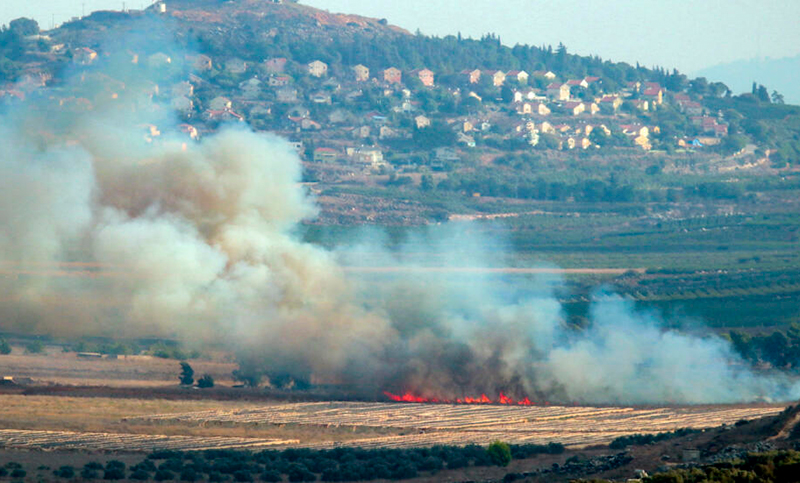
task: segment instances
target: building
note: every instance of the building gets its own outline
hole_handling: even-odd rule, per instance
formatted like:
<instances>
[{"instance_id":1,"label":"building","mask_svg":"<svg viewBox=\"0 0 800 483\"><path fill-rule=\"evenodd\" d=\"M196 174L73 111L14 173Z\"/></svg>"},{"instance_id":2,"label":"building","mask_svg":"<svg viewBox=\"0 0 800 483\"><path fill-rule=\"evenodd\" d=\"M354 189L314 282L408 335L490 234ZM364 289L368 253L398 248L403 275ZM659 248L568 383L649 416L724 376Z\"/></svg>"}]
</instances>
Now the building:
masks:
<instances>
[{"instance_id":1,"label":"building","mask_svg":"<svg viewBox=\"0 0 800 483\"><path fill-rule=\"evenodd\" d=\"M244 60L237 58L226 60L225 65L225 70L229 73L238 75L246 72L248 68L248 64Z\"/></svg>"},{"instance_id":2,"label":"building","mask_svg":"<svg viewBox=\"0 0 800 483\"><path fill-rule=\"evenodd\" d=\"M328 71L328 66L326 63L316 60L307 64L307 70L309 74L314 77L322 77L326 75Z\"/></svg>"},{"instance_id":3,"label":"building","mask_svg":"<svg viewBox=\"0 0 800 483\"><path fill-rule=\"evenodd\" d=\"M355 163L362 164L373 168L377 168L386 164L384 158L382 151L380 149L371 147L362 147L354 150L352 158Z\"/></svg>"},{"instance_id":4,"label":"building","mask_svg":"<svg viewBox=\"0 0 800 483\"><path fill-rule=\"evenodd\" d=\"M506 75L504 72L497 70L488 70L483 73L492 79L492 83L495 87L499 87L504 84L506 79Z\"/></svg>"},{"instance_id":5,"label":"building","mask_svg":"<svg viewBox=\"0 0 800 483\"><path fill-rule=\"evenodd\" d=\"M513 70L506 73L506 78L511 79L521 84L527 84L529 78L529 74L527 72L518 70Z\"/></svg>"},{"instance_id":6,"label":"building","mask_svg":"<svg viewBox=\"0 0 800 483\"><path fill-rule=\"evenodd\" d=\"M272 58L267 60L263 63L264 69L268 74L276 74L283 73L286 67L288 60L282 56L277 58Z\"/></svg>"},{"instance_id":7,"label":"building","mask_svg":"<svg viewBox=\"0 0 800 483\"><path fill-rule=\"evenodd\" d=\"M89 65L96 60L98 56L97 52L89 48L83 47L74 50L72 60L74 64L81 65Z\"/></svg>"},{"instance_id":8,"label":"building","mask_svg":"<svg viewBox=\"0 0 800 483\"><path fill-rule=\"evenodd\" d=\"M226 97L220 96L213 99L209 102L209 109L215 111L220 111L226 109L230 109L232 106L232 101Z\"/></svg>"},{"instance_id":9,"label":"building","mask_svg":"<svg viewBox=\"0 0 800 483\"><path fill-rule=\"evenodd\" d=\"M384 81L390 84L394 83L398 84L402 82L402 73L398 68L391 67L384 70L382 74Z\"/></svg>"},{"instance_id":10,"label":"building","mask_svg":"<svg viewBox=\"0 0 800 483\"><path fill-rule=\"evenodd\" d=\"M423 115L419 115L414 118L414 119L417 129L422 129L430 126L431 124L431 120L427 117Z\"/></svg>"},{"instance_id":11,"label":"building","mask_svg":"<svg viewBox=\"0 0 800 483\"><path fill-rule=\"evenodd\" d=\"M370 73L369 68L363 65L359 64L352 68L354 76L356 82L364 82L368 81L370 77Z\"/></svg>"},{"instance_id":12,"label":"building","mask_svg":"<svg viewBox=\"0 0 800 483\"><path fill-rule=\"evenodd\" d=\"M606 114L612 115L616 113L619 109L623 103L622 97L617 96L607 95L602 97L598 104L601 111Z\"/></svg>"},{"instance_id":13,"label":"building","mask_svg":"<svg viewBox=\"0 0 800 483\"><path fill-rule=\"evenodd\" d=\"M460 77L466 82L470 84L475 84L479 82L481 75L481 70L477 69L472 70L467 69L460 71Z\"/></svg>"},{"instance_id":14,"label":"building","mask_svg":"<svg viewBox=\"0 0 800 483\"><path fill-rule=\"evenodd\" d=\"M320 147L313 150L313 162L326 163L335 162L338 157L338 151L335 149L327 147Z\"/></svg>"},{"instance_id":15,"label":"building","mask_svg":"<svg viewBox=\"0 0 800 483\"><path fill-rule=\"evenodd\" d=\"M430 70L426 68L422 69L414 70L410 72L411 75L418 78L423 85L427 87L433 87L435 84L435 78L434 73Z\"/></svg>"},{"instance_id":16,"label":"building","mask_svg":"<svg viewBox=\"0 0 800 483\"><path fill-rule=\"evenodd\" d=\"M570 89L567 84L555 82L548 85L546 93L548 98L559 101L567 101L570 97Z\"/></svg>"}]
</instances>

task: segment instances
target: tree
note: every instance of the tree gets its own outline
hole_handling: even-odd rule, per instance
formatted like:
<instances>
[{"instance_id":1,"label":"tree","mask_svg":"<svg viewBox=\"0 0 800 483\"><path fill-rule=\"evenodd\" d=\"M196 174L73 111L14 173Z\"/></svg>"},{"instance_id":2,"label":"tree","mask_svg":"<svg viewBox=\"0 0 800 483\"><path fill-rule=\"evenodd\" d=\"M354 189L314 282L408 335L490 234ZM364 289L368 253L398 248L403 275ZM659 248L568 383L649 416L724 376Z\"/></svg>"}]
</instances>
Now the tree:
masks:
<instances>
[{"instance_id":1,"label":"tree","mask_svg":"<svg viewBox=\"0 0 800 483\"><path fill-rule=\"evenodd\" d=\"M9 30L18 34L22 36L28 36L35 35L39 34L40 30L38 23L32 19L22 17L11 21L9 24Z\"/></svg>"},{"instance_id":2,"label":"tree","mask_svg":"<svg viewBox=\"0 0 800 483\"><path fill-rule=\"evenodd\" d=\"M204 374L201 378L198 379L197 384L199 388L210 388L214 387L214 380L212 376L208 374Z\"/></svg>"},{"instance_id":3,"label":"tree","mask_svg":"<svg viewBox=\"0 0 800 483\"><path fill-rule=\"evenodd\" d=\"M187 362L183 361L179 363L181 367L181 372L179 376L180 384L188 386L192 385L194 382L193 374L194 376L194 371L190 365Z\"/></svg>"},{"instance_id":4,"label":"tree","mask_svg":"<svg viewBox=\"0 0 800 483\"><path fill-rule=\"evenodd\" d=\"M495 441L489 445L486 451L493 463L498 466L506 466L510 463L512 459L510 446L506 443L499 441Z\"/></svg>"},{"instance_id":5,"label":"tree","mask_svg":"<svg viewBox=\"0 0 800 483\"><path fill-rule=\"evenodd\" d=\"M783 104L785 103L784 96L775 90L774 89L771 95L772 101L772 102L776 104Z\"/></svg>"},{"instance_id":6,"label":"tree","mask_svg":"<svg viewBox=\"0 0 800 483\"><path fill-rule=\"evenodd\" d=\"M11 347L5 339L0 339L0 354L5 355L6 355L10 354L12 350Z\"/></svg>"}]
</instances>

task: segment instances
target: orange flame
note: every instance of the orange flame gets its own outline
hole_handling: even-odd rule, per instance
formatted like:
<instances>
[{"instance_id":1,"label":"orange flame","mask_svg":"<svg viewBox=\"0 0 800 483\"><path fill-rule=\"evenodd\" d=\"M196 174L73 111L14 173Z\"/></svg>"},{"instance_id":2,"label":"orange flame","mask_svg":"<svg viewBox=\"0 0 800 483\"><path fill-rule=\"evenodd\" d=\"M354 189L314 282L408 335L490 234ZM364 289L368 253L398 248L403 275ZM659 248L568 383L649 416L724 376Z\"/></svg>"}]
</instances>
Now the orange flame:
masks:
<instances>
[{"instance_id":1,"label":"orange flame","mask_svg":"<svg viewBox=\"0 0 800 483\"><path fill-rule=\"evenodd\" d=\"M515 400L501 392L496 400L492 400L485 393L478 397L472 397L466 396L462 398L448 399L432 397L433 398L419 396L409 392L399 395L384 391L384 395L391 400L396 402L415 403L431 403L454 404L493 404L514 405L529 406L533 404L528 397L519 400Z\"/></svg>"}]
</instances>

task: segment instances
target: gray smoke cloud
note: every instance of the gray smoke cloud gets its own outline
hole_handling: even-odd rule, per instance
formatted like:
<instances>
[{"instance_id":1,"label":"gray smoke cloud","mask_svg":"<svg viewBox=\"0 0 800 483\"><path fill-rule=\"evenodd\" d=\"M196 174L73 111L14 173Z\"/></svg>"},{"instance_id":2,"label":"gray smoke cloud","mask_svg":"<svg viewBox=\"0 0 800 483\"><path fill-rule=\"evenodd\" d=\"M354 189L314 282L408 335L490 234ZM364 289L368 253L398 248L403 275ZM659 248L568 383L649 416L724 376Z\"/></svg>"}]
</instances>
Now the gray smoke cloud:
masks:
<instances>
[{"instance_id":1,"label":"gray smoke cloud","mask_svg":"<svg viewBox=\"0 0 800 483\"><path fill-rule=\"evenodd\" d=\"M760 376L749 370L722 338L693 336L663 329L656 316L638 311L620 298L599 293L592 305L590 328L579 333L567 327L557 294L564 289L558 278L490 276L431 268L500 267L508 263L503 242L475 234L469 224L445 226L389 249L379 233L367 232L350 246L329 250L302 241L296 234L298 224L317 215L314 201L300 184L301 164L292 147L280 137L229 126L196 142L183 135L169 109L156 105L141 109L143 73L128 67L112 76L125 78L115 97L93 98L91 110L76 108L81 102L62 103L63 95L45 91L27 103L7 111L0 121L0 193L0 291L0 322L3 330L62 335L145 336L175 337L199 346L223 347L235 351L244 371L263 376L273 383L311 381L350 385L373 396L384 390L448 399L504 392L516 398L593 403L704 403L796 398L800 393L790 380L777 376ZM72 78L66 89L89 96L96 92L83 73ZM361 273L356 269L376 266L400 269L389 273ZM145 134L153 124L162 132L155 139Z\"/></svg>"}]
</instances>

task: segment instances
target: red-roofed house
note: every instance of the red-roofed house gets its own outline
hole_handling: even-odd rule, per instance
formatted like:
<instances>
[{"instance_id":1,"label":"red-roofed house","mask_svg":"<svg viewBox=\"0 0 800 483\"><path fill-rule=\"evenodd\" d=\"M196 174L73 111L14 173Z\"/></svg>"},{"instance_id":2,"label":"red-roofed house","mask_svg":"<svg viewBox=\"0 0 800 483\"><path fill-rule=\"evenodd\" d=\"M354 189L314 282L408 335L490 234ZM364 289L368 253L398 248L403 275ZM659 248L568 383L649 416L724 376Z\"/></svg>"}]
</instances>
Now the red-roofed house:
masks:
<instances>
[{"instance_id":1,"label":"red-roofed house","mask_svg":"<svg viewBox=\"0 0 800 483\"><path fill-rule=\"evenodd\" d=\"M582 79L578 80L569 80L565 83L570 87L579 87L588 88L588 84L585 79Z\"/></svg>"},{"instance_id":2,"label":"red-roofed house","mask_svg":"<svg viewBox=\"0 0 800 483\"><path fill-rule=\"evenodd\" d=\"M278 58L273 58L269 59L264 62L264 68L268 74L272 74L283 73L287 64L288 60L282 56Z\"/></svg>"},{"instance_id":3,"label":"red-roofed house","mask_svg":"<svg viewBox=\"0 0 800 483\"><path fill-rule=\"evenodd\" d=\"M647 100L654 104L661 105L663 102L663 89L659 87L647 87L642 93L642 98Z\"/></svg>"},{"instance_id":4,"label":"red-roofed house","mask_svg":"<svg viewBox=\"0 0 800 483\"><path fill-rule=\"evenodd\" d=\"M390 84L394 83L398 83L398 84L402 82L402 74L400 70L394 67L390 67L383 71L383 77L384 81Z\"/></svg>"},{"instance_id":5,"label":"red-roofed house","mask_svg":"<svg viewBox=\"0 0 800 483\"><path fill-rule=\"evenodd\" d=\"M502 86L505 82L506 78L506 74L504 72L497 70L487 70L482 73L490 77L491 77L493 85L497 87Z\"/></svg>"},{"instance_id":6,"label":"red-roofed house","mask_svg":"<svg viewBox=\"0 0 800 483\"><path fill-rule=\"evenodd\" d=\"M506 73L506 78L514 80L521 84L525 84L528 82L529 76L528 72L517 70L512 70Z\"/></svg>"},{"instance_id":7,"label":"red-roofed house","mask_svg":"<svg viewBox=\"0 0 800 483\"><path fill-rule=\"evenodd\" d=\"M585 107L584 103L576 101L571 101L563 104L562 109L571 115L576 116L584 112L585 111Z\"/></svg>"},{"instance_id":8,"label":"red-roofed house","mask_svg":"<svg viewBox=\"0 0 800 483\"><path fill-rule=\"evenodd\" d=\"M570 89L568 85L563 83L559 83L555 82L557 83L552 83L547 86L547 96L555 100L564 101L569 99L570 95Z\"/></svg>"},{"instance_id":9,"label":"red-roofed house","mask_svg":"<svg viewBox=\"0 0 800 483\"><path fill-rule=\"evenodd\" d=\"M618 96L605 95L599 102L599 106L602 111L607 114L613 114L617 112L617 111L623 103L623 100Z\"/></svg>"},{"instance_id":10,"label":"red-roofed house","mask_svg":"<svg viewBox=\"0 0 800 483\"><path fill-rule=\"evenodd\" d=\"M460 76L464 79L470 84L475 84L479 82L481 75L481 71L478 69L471 70L465 69L460 72Z\"/></svg>"},{"instance_id":11,"label":"red-roofed house","mask_svg":"<svg viewBox=\"0 0 800 483\"><path fill-rule=\"evenodd\" d=\"M426 68L422 69L412 70L410 73L412 76L417 77L424 86L429 87L433 87L435 83L435 79L434 74L431 70Z\"/></svg>"}]
</instances>

